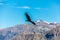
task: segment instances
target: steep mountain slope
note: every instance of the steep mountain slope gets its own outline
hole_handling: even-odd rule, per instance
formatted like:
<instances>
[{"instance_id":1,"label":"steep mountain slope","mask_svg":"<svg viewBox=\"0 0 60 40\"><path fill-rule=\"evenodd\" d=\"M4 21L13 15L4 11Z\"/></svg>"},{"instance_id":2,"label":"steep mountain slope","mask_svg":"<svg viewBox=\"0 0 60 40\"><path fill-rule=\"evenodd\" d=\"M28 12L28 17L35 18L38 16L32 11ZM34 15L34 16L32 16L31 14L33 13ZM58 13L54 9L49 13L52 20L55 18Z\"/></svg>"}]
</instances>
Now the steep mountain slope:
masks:
<instances>
[{"instance_id":1,"label":"steep mountain slope","mask_svg":"<svg viewBox=\"0 0 60 40\"><path fill-rule=\"evenodd\" d=\"M45 32L44 31L42 31L42 28L41 31L38 31L41 32L42 31L42 33L36 33L37 31L35 30L36 31L35 33L31 33L29 34L29 33L18 34L19 34L9 40L60 40L60 25L56 26L56 28L54 28ZM46 28L45 30L47 30ZM38 30L39 30L39 29Z\"/></svg>"},{"instance_id":2,"label":"steep mountain slope","mask_svg":"<svg viewBox=\"0 0 60 40\"><path fill-rule=\"evenodd\" d=\"M42 35L40 34L44 34L53 29L56 28L56 25L58 26L59 25L60 26L59 22L58 24L53 25L55 24L52 25L47 23L43 21L39 21L41 22L36 22L37 25L27 24L23 24L17 25L13 27L8 28L1 30L0 31L0 40L10 40L10 39L15 37L16 36L20 34L35 34L36 33Z\"/></svg>"}]
</instances>

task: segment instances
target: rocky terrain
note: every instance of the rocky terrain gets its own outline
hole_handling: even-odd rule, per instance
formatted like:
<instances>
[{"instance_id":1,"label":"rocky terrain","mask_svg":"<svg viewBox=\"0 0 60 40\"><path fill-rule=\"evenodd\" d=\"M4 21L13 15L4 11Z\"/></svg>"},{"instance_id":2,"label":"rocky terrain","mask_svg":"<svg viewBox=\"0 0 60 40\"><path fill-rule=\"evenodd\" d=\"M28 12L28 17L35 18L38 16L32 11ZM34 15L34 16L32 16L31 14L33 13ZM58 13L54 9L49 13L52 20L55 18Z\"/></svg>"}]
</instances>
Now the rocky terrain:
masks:
<instances>
[{"instance_id":1,"label":"rocky terrain","mask_svg":"<svg viewBox=\"0 0 60 40\"><path fill-rule=\"evenodd\" d=\"M0 31L0 40L60 40L60 23L49 23L41 20L36 22L37 25L27 24L23 24L17 25L13 27L8 28L1 30Z\"/></svg>"}]
</instances>

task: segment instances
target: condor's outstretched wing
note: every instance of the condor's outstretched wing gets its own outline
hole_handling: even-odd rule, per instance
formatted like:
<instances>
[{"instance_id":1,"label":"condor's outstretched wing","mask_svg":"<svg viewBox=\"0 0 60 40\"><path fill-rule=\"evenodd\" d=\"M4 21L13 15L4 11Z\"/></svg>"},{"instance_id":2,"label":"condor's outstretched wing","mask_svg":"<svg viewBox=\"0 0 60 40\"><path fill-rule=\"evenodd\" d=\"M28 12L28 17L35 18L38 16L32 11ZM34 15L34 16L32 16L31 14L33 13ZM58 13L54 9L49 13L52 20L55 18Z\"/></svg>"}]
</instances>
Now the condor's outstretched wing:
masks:
<instances>
[{"instance_id":1,"label":"condor's outstretched wing","mask_svg":"<svg viewBox=\"0 0 60 40\"><path fill-rule=\"evenodd\" d=\"M31 21L30 17L27 12L25 13L27 20L27 21Z\"/></svg>"},{"instance_id":2,"label":"condor's outstretched wing","mask_svg":"<svg viewBox=\"0 0 60 40\"><path fill-rule=\"evenodd\" d=\"M35 25L36 25L36 23L32 21L30 22Z\"/></svg>"}]
</instances>

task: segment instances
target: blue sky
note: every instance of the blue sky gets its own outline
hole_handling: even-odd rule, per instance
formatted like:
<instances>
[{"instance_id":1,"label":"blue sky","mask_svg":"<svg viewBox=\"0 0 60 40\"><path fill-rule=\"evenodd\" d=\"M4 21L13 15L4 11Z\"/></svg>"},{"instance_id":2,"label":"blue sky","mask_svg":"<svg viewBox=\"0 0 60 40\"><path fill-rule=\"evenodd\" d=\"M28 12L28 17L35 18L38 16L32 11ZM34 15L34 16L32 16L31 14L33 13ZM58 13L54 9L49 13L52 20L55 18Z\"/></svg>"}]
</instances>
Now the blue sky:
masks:
<instances>
[{"instance_id":1,"label":"blue sky","mask_svg":"<svg viewBox=\"0 0 60 40\"><path fill-rule=\"evenodd\" d=\"M0 28L5 28L13 26L19 24L25 24L26 22L25 23L26 18L25 17L24 12L28 12L28 13L31 17L32 20L35 21L39 19L40 21L40 19L45 21L52 22L60 22L60 1L58 0L0 0Z\"/></svg>"}]
</instances>

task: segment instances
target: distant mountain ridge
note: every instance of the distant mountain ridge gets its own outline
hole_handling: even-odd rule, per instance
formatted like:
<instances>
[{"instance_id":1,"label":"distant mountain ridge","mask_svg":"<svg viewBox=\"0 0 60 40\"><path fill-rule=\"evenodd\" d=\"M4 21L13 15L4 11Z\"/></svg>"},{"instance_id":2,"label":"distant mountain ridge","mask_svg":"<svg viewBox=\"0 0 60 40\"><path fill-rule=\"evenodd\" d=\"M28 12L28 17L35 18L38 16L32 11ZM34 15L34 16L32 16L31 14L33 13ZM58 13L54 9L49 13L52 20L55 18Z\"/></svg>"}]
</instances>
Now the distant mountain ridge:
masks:
<instances>
[{"instance_id":1,"label":"distant mountain ridge","mask_svg":"<svg viewBox=\"0 0 60 40\"><path fill-rule=\"evenodd\" d=\"M60 23L54 23L50 24L49 22L49 24L43 21L36 22L37 25L27 24L23 24L17 25L14 27L7 28L2 30L0 30L0 40L8 40L15 36L19 34L25 33L29 34L30 33L39 33L40 34L48 31L54 28L56 28L56 26L60 26Z\"/></svg>"}]
</instances>

